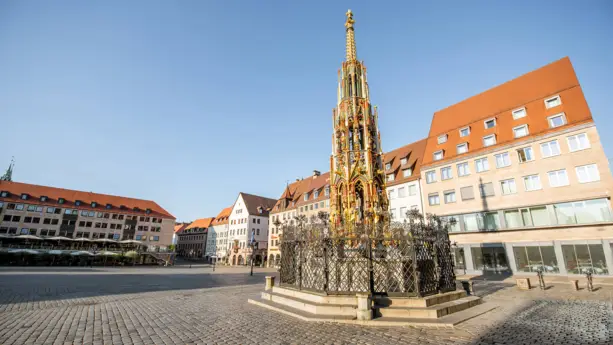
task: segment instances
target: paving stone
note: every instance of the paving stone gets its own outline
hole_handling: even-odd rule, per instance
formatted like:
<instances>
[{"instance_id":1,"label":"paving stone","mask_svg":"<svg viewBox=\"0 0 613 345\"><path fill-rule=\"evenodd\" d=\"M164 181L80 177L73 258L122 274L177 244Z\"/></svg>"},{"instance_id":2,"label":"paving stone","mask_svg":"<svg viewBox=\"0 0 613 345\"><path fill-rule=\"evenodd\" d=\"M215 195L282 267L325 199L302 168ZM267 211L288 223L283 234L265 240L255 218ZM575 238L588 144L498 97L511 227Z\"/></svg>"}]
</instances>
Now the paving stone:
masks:
<instances>
[{"instance_id":1,"label":"paving stone","mask_svg":"<svg viewBox=\"0 0 613 345\"><path fill-rule=\"evenodd\" d=\"M234 274L232 270L209 275L205 270L157 269L143 268L139 270L110 270L25 273L0 272L0 344L135 344L418 344L613 344L613 309L608 298L613 289L602 288L594 293L574 292L562 285L546 290L519 291L515 287L493 282L477 282L474 287L486 302L499 305L498 309L459 325L453 329L386 328L306 322L245 303L248 298L257 298L263 286L263 274L249 278L246 273Z\"/></svg>"}]
</instances>

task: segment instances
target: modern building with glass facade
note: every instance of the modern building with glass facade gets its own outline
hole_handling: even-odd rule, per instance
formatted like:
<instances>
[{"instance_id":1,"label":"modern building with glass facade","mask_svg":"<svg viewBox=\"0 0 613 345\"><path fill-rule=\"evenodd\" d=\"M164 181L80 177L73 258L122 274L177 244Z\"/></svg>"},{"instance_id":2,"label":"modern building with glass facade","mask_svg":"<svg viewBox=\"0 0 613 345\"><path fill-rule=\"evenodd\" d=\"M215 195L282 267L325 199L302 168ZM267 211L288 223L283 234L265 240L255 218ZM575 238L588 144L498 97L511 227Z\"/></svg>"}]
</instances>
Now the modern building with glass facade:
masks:
<instances>
[{"instance_id":1,"label":"modern building with glass facade","mask_svg":"<svg viewBox=\"0 0 613 345\"><path fill-rule=\"evenodd\" d=\"M436 113L433 118L421 170L425 212L444 216L455 221L451 233L458 273L479 274L528 273L541 269L547 274L573 275L591 272L596 275L611 275L613 270L613 222L610 203L613 181L606 156L595 124L569 58L564 58Z\"/></svg>"}]
</instances>

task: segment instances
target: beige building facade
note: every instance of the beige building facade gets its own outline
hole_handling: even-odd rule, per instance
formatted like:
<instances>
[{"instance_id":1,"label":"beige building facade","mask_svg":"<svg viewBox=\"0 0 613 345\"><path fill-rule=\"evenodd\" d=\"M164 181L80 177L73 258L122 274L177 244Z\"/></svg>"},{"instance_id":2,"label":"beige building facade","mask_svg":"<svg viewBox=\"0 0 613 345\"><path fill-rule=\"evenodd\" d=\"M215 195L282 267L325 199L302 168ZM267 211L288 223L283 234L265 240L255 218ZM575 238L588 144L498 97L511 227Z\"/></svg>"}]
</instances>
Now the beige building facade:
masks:
<instances>
[{"instance_id":1,"label":"beige building facade","mask_svg":"<svg viewBox=\"0 0 613 345\"><path fill-rule=\"evenodd\" d=\"M430 161L422 168L423 194L425 211L454 220L450 235L453 244L457 273L478 274L531 274L542 269L546 274L567 275L582 275L590 272L596 275L611 275L613 271L613 219L611 211L610 198L613 187L613 177L595 124L592 119L569 61L564 59L478 96L484 102L490 101L505 110L467 121L443 132L431 132L426 156ZM526 84L531 84L534 90L525 99L497 101L494 93L500 88L510 90L522 88ZM436 128L437 116L443 117L458 110L453 106L435 115L432 126ZM566 80L552 82L548 75L554 72L558 75L566 75ZM463 146L477 131L479 136L473 145ZM539 88L530 82L533 77L543 85ZM447 149L439 148L450 141ZM452 141L452 134L460 136Z\"/></svg>"}]
</instances>

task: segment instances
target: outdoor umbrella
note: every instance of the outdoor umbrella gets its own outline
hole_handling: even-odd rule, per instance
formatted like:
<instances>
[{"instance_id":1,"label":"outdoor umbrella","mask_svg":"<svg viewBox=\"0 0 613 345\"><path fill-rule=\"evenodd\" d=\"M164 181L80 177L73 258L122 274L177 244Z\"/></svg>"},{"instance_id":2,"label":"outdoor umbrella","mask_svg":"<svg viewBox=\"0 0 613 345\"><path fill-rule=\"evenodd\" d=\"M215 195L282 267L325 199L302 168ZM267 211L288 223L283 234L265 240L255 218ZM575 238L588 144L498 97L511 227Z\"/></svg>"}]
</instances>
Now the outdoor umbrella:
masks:
<instances>
[{"instance_id":1,"label":"outdoor umbrella","mask_svg":"<svg viewBox=\"0 0 613 345\"><path fill-rule=\"evenodd\" d=\"M49 254L54 255L60 255L64 254L62 250L51 250L47 253Z\"/></svg>"},{"instance_id":2,"label":"outdoor umbrella","mask_svg":"<svg viewBox=\"0 0 613 345\"><path fill-rule=\"evenodd\" d=\"M120 243L125 244L126 244L130 243L139 244L143 245L144 243L140 241L134 240L122 240L124 241L120 241Z\"/></svg>"},{"instance_id":3,"label":"outdoor umbrella","mask_svg":"<svg viewBox=\"0 0 613 345\"><path fill-rule=\"evenodd\" d=\"M91 240L87 238L81 237L82 238L77 238L73 239L73 241L77 241L84 242L84 241L91 242Z\"/></svg>"},{"instance_id":4,"label":"outdoor umbrella","mask_svg":"<svg viewBox=\"0 0 613 345\"><path fill-rule=\"evenodd\" d=\"M39 254L41 253L35 250L27 249L13 249L8 251L10 253L15 253L32 254Z\"/></svg>"},{"instance_id":5,"label":"outdoor umbrella","mask_svg":"<svg viewBox=\"0 0 613 345\"><path fill-rule=\"evenodd\" d=\"M113 243L117 243L117 241L110 239L96 239L92 241L96 242Z\"/></svg>"},{"instance_id":6,"label":"outdoor umbrella","mask_svg":"<svg viewBox=\"0 0 613 345\"><path fill-rule=\"evenodd\" d=\"M16 238L25 239L37 240L41 240L41 238L33 235L20 235L16 236Z\"/></svg>"},{"instance_id":7,"label":"outdoor umbrella","mask_svg":"<svg viewBox=\"0 0 613 345\"><path fill-rule=\"evenodd\" d=\"M120 254L118 254L113 252L107 251L102 251L95 255L108 256L116 256Z\"/></svg>"},{"instance_id":8,"label":"outdoor umbrella","mask_svg":"<svg viewBox=\"0 0 613 345\"><path fill-rule=\"evenodd\" d=\"M73 239L61 236L55 236L57 237L53 237L43 238L46 240L67 240L72 241Z\"/></svg>"},{"instance_id":9,"label":"outdoor umbrella","mask_svg":"<svg viewBox=\"0 0 613 345\"><path fill-rule=\"evenodd\" d=\"M77 256L86 255L91 256L95 255L93 253L86 251L75 251L77 252L73 252L69 255Z\"/></svg>"}]
</instances>

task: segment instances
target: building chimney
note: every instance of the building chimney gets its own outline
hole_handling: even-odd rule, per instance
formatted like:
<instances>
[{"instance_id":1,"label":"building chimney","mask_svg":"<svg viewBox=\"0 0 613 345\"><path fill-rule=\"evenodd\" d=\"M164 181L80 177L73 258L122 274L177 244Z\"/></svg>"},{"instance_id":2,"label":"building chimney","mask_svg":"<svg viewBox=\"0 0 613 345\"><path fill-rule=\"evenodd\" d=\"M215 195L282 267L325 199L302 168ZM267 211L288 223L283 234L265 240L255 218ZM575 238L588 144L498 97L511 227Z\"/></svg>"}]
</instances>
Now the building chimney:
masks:
<instances>
[{"instance_id":1,"label":"building chimney","mask_svg":"<svg viewBox=\"0 0 613 345\"><path fill-rule=\"evenodd\" d=\"M313 170L313 177L317 177L321 175L320 171L316 170Z\"/></svg>"}]
</instances>

